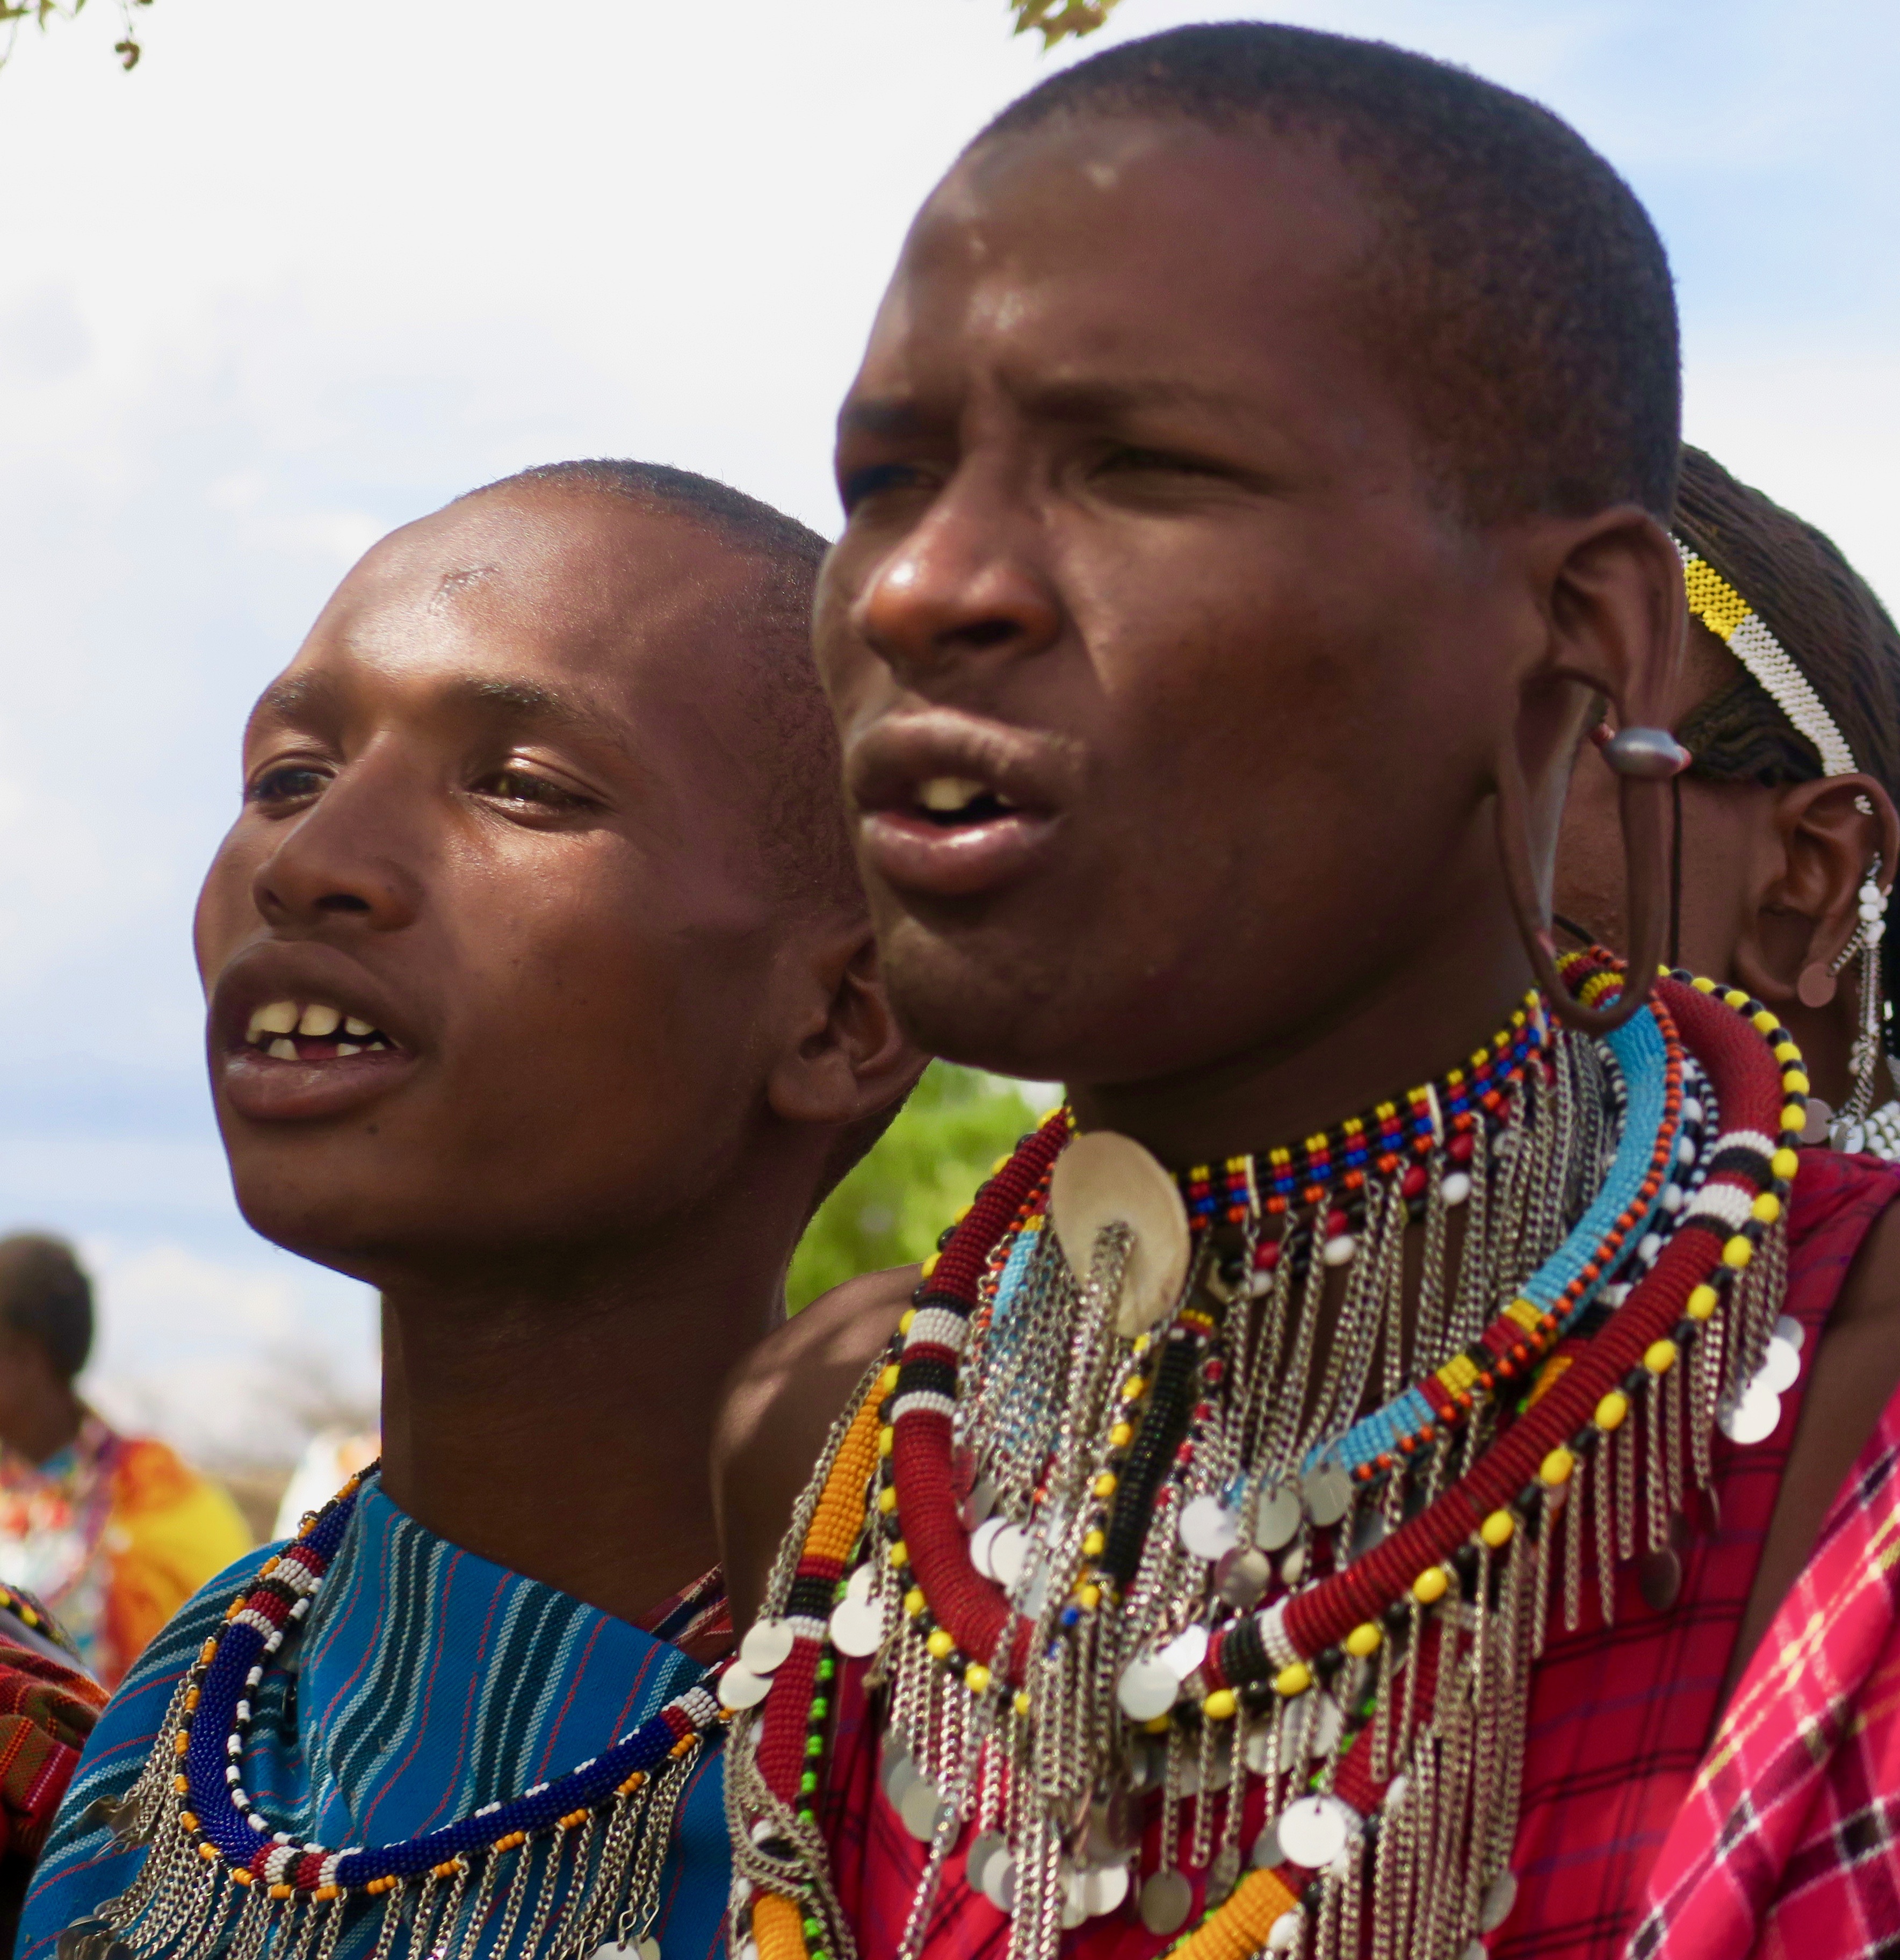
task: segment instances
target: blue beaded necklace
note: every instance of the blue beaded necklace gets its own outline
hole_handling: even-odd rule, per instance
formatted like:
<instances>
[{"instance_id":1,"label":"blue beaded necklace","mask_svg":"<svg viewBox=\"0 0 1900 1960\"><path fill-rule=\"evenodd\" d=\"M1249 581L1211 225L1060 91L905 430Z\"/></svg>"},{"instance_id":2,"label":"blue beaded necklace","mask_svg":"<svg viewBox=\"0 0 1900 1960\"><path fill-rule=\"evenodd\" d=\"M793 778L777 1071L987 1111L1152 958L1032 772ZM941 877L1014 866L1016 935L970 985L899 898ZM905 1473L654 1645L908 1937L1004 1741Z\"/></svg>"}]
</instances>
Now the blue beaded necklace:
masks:
<instances>
[{"instance_id":1,"label":"blue beaded necklace","mask_svg":"<svg viewBox=\"0 0 1900 1960\"><path fill-rule=\"evenodd\" d=\"M714 1691L719 1666L602 1753L562 1776L414 1838L380 1847L331 1850L274 1829L243 1787L241 1768L256 1693L267 1667L307 1619L354 1516L360 1488L374 1465L352 1480L236 1594L222 1626L182 1681L145 1769L114 1828L152 1846L139 1879L125 1895L100 1907L97 1917L139 1959L216 1952L224 1935L215 1923L230 1920L230 1960L255 1960L275 1924L284 1926L297 1960L316 1942L316 1960L327 1960L354 1901L384 1901L374 1960L389 1960L406 1918L410 1960L436 1951L469 1952L511 1856L504 1924L487 1960L504 1960L523 1911L533 1846L547 1847L542 1887L516 1960L535 1960L562 1870L572 1876L561 1911L562 1949L583 1950L652 1919L637 1895L656 1885L675 1810L694 1758L729 1718Z\"/></svg>"}]
</instances>

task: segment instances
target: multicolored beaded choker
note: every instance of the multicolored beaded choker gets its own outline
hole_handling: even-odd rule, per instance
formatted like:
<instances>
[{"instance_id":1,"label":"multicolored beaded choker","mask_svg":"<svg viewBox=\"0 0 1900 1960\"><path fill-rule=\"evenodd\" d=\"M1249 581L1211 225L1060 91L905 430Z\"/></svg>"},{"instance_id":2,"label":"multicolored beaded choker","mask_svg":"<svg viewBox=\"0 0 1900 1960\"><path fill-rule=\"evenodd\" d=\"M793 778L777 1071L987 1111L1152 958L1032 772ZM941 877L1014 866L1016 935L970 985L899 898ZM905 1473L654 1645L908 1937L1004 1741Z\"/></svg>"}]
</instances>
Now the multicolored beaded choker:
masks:
<instances>
[{"instance_id":1,"label":"multicolored beaded choker","mask_svg":"<svg viewBox=\"0 0 1900 1960\"><path fill-rule=\"evenodd\" d=\"M1782 1217L1807 1087L1794 1044L1759 1004L1676 974L1608 1045L1548 1030L1504 1069L1474 1124L1463 1234L1478 1264L1434 1326L1448 1358L1419 1346L1420 1303L1400 1291L1401 1220L1424 1234L1426 1266L1444 1255L1450 1135L1370 1169L1365 1245L1340 1265L1257 1260L1270 1226L1283 1249L1330 1193L1271 1213L1264 1197L1197 1231L1180 1208L1172 1252L1152 1162L1126 1139L1076 1138L1054 1117L987 1184L929 1273L885 1365L834 1437L724 1695L760 1707L728 1778L761 1960L851 1954L854 1934L832 1891L818 1806L834 1669L863 1666L883 1685L884 1795L929 1851L904 1952L914 1951L947 1862L1009 1918L1016 1960L1050 1960L1066 1924L1130 1904L1191 1960L1273 1949L1356 1960L1360 1949L1448 1960L1497 1917L1508 1872L1526 1686L1558 1592L1574 1624L1589 1534L1605 1613L1618 1561L1663 1543L1686 1487L1707 1477L1708 1432L1759 1363L1783 1290ZM1571 960L1569 980L1587 999L1621 985L1605 956ZM1422 1164L1427 1204L1415 1217L1402 1179ZM1363 1453L1374 1419L1390 1446ZM1330 1351L1310 1332L1326 1309Z\"/></svg>"},{"instance_id":2,"label":"multicolored beaded choker","mask_svg":"<svg viewBox=\"0 0 1900 1960\"><path fill-rule=\"evenodd\" d=\"M1428 1186L1423 1163L1435 1150L1466 1137L1484 1115L1496 1115L1527 1068L1548 1046L1549 1025L1540 994L1533 988L1508 1023L1462 1068L1409 1092L1401 1104L1390 1101L1295 1145L1228 1158L1219 1167L1201 1165L1179 1176L1191 1227L1198 1232L1222 1223L1239 1227L1260 1214L1271 1218L1293 1209L1322 1210L1333 1226L1328 1238L1335 1241L1352 1228L1351 1211L1370 1176L1390 1176L1404 1166L1403 1193L1410 1204L1422 1208ZM1469 1161L1469 1144L1449 1152L1455 1164Z\"/></svg>"},{"instance_id":3,"label":"multicolored beaded choker","mask_svg":"<svg viewBox=\"0 0 1900 1960\"><path fill-rule=\"evenodd\" d=\"M364 1905L382 1914L375 1960L389 1960L405 1936L408 1958L472 1954L479 1937L485 1960L539 1960L558 1900L560 1952L584 1953L617 1938L624 1946L654 1921L665 1848L693 1760L726 1719L716 1694L716 1669L600 1755L559 1777L404 1843L332 1850L275 1829L243 1787L242 1768L255 1693L268 1666L306 1620L348 1527L367 1470L346 1485L231 1601L224 1624L181 1682L145 1771L113 1820L121 1838L151 1846L137 1882L97 1910L103 1935L142 1960L182 1955L256 1960L275 1933L291 1960L328 1960L351 1913ZM505 1894L498 1925L490 1926L497 1894Z\"/></svg>"}]
</instances>

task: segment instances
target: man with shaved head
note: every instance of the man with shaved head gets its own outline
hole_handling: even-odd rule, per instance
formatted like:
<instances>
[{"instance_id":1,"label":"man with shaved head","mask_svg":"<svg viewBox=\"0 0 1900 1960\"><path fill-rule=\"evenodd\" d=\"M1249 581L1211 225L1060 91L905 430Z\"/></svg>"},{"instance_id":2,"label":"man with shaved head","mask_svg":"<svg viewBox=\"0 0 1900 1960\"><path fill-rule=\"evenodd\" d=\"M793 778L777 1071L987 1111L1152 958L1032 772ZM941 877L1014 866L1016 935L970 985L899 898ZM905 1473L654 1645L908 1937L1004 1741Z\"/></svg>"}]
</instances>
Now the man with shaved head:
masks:
<instances>
[{"instance_id":1,"label":"man with shaved head","mask_svg":"<svg viewBox=\"0 0 1900 1960\"><path fill-rule=\"evenodd\" d=\"M886 1013L837 794L836 741L806 646L819 538L752 498L683 471L591 461L526 471L393 533L354 568L248 725L241 812L210 869L196 917L213 1093L241 1208L266 1237L380 1289L384 1313L383 1459L275 1558L235 1566L184 1609L114 1699L76 1778L28 1904L21 1952L254 1955L267 1935L332 1955L543 1956L588 1940L694 1960L718 1947L727 1887L716 1702L697 1683L728 1643L704 1460L716 1394L735 1358L782 1316L786 1265L817 1201L888 1121L919 1065Z\"/></svg>"}]
</instances>

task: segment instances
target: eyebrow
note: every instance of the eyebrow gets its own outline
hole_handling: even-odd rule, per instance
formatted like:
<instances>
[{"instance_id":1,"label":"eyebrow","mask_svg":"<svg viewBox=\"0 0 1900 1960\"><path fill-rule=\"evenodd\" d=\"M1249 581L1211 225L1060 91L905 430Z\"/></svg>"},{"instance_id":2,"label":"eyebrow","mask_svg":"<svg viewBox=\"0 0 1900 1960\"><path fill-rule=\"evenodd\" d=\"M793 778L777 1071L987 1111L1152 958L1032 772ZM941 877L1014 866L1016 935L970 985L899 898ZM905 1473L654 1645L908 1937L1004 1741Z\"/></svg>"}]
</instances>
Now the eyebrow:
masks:
<instances>
[{"instance_id":1,"label":"eyebrow","mask_svg":"<svg viewBox=\"0 0 1900 1960\"><path fill-rule=\"evenodd\" d=\"M1060 422L1085 422L1108 420L1156 409L1186 408L1231 418L1246 406L1230 391L1206 387L1190 381L1156 379L1126 382L1077 379L1010 389L1020 406L1033 415ZM943 420L910 397L872 398L847 402L839 418L840 431L873 436L903 437L923 433Z\"/></svg>"},{"instance_id":2,"label":"eyebrow","mask_svg":"<svg viewBox=\"0 0 1900 1960\"><path fill-rule=\"evenodd\" d=\"M626 729L585 699L537 682L507 676L461 675L440 683L435 691L439 698L473 711L494 721L558 727L597 737L624 749L626 744ZM253 716L291 721L316 714L340 712L343 691L334 677L321 675L293 676L272 684L258 699Z\"/></svg>"}]
</instances>

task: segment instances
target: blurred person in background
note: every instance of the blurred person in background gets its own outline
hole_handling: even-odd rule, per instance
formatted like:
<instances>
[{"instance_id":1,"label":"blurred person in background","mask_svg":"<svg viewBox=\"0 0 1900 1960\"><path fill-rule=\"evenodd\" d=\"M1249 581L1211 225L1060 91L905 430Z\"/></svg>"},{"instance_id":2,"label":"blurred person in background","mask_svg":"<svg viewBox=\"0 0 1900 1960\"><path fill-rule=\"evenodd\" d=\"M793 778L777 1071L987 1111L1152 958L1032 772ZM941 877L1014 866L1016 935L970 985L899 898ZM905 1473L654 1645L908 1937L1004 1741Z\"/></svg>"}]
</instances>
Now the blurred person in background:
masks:
<instances>
[{"instance_id":1,"label":"blurred person in background","mask_svg":"<svg viewBox=\"0 0 1900 1960\"><path fill-rule=\"evenodd\" d=\"M70 1633L87 1667L110 1689L172 1615L209 1577L251 1548L253 1538L227 1494L186 1465L162 1440L119 1435L87 1407L75 1386L94 1344L94 1316L91 1283L68 1244L56 1237L24 1233L0 1240L0 1576L40 1596Z\"/></svg>"},{"instance_id":2,"label":"blurred person in background","mask_svg":"<svg viewBox=\"0 0 1900 1960\"><path fill-rule=\"evenodd\" d=\"M1691 621L1667 719L1690 759L1676 781L1678 908L1671 962L1728 978L1774 1009L1800 1045L1813 1085L1806 1142L1900 1160L1900 1111L1889 1048L1895 949L1886 936L1887 897L1900 861L1900 633L1873 591L1825 534L1734 476L1706 452L1686 444L1673 531L1684 564ZM1625 944L1616 777L1600 754L1585 752L1573 778L1559 847L1554 905L1574 934L1618 947Z\"/></svg>"}]
</instances>

